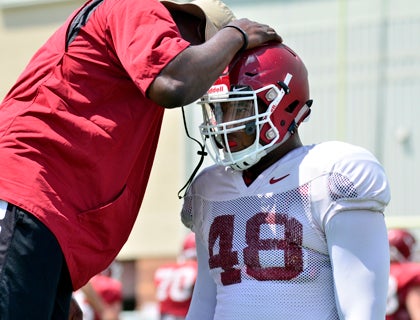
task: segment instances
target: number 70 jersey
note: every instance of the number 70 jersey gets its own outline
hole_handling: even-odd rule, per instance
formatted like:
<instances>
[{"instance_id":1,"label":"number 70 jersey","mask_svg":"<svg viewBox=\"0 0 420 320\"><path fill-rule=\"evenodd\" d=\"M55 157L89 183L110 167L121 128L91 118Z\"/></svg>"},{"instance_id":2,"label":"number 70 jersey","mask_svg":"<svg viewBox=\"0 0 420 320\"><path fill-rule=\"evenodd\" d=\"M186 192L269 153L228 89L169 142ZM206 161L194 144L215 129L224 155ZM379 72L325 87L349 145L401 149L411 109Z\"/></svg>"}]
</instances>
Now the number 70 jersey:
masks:
<instances>
[{"instance_id":1,"label":"number 70 jersey","mask_svg":"<svg viewBox=\"0 0 420 320\"><path fill-rule=\"evenodd\" d=\"M263 172L249 187L245 185L241 172L226 167L214 166L204 169L193 182L186 195L181 215L183 222L195 232L197 240L205 243L210 274L217 287L217 303L214 319L244 320L267 319L338 319L335 303L333 274L324 230L327 223L335 214L353 210L365 210L382 212L389 201L390 192L384 171L376 159L366 149L339 142L326 142L321 144L301 147L292 151Z\"/></svg>"}]
</instances>

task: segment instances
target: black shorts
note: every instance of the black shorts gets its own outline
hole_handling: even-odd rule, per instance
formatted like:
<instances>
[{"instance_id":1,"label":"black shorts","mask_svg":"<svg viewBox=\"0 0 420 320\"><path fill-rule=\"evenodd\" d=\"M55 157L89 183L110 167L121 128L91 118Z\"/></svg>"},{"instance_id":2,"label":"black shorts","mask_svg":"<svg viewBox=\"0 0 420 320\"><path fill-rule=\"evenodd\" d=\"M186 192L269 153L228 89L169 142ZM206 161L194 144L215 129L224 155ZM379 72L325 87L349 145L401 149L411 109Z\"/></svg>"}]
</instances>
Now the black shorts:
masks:
<instances>
[{"instance_id":1,"label":"black shorts","mask_svg":"<svg viewBox=\"0 0 420 320\"><path fill-rule=\"evenodd\" d=\"M69 273L60 247L54 235L37 219L27 212L15 206L9 204L6 211L0 210L0 316L1 320L34 319L68 319L68 315L72 289Z\"/></svg>"}]
</instances>

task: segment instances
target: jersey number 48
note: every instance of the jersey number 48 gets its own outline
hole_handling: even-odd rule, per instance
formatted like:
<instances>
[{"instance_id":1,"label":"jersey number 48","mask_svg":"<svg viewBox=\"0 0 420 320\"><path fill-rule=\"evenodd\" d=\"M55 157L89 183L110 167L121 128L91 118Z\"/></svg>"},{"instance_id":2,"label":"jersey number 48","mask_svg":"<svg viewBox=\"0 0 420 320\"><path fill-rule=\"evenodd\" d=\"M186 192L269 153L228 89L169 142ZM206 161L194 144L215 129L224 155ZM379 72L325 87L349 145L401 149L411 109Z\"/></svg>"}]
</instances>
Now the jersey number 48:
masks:
<instances>
[{"instance_id":1,"label":"jersey number 48","mask_svg":"<svg viewBox=\"0 0 420 320\"><path fill-rule=\"evenodd\" d=\"M294 218L289 218L286 214L258 213L249 219L246 224L245 237L246 246L243 250L244 263L246 267L246 273L257 280L261 281L280 280L289 280L300 274L303 270L302 231L302 226L300 222ZM238 267L239 263L238 258L238 252L233 250L234 222L234 215L223 215L215 218L210 228L208 245L209 253L209 265L211 269L218 268L222 268L221 281L224 286L241 282L241 271ZM261 263L260 254L263 250L272 252L281 251L283 259L279 259L278 265L274 266L265 266ZM266 225L274 227L279 226L284 230L281 237L274 237L267 239L261 239L260 230L263 225ZM216 245L218 239L218 253Z\"/></svg>"}]
</instances>

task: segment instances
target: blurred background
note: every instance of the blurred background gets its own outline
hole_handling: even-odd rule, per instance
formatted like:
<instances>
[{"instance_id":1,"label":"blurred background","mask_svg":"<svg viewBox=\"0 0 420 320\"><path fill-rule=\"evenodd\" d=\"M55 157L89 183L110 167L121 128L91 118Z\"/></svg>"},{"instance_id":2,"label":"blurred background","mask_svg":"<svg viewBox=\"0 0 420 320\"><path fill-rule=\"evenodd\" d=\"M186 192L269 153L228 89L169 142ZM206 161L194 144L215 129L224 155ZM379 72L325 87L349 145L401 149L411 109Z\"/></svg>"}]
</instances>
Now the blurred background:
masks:
<instances>
[{"instance_id":1,"label":"blurred background","mask_svg":"<svg viewBox=\"0 0 420 320\"><path fill-rule=\"evenodd\" d=\"M416 0L235 0L225 0L238 18L244 17L268 24L276 29L286 43L300 55L309 70L313 110L309 122L302 124L300 131L305 145L326 140L340 140L360 145L373 152L384 166L391 184L392 200L386 212L387 226L409 228L416 236L420 236L420 209L415 199L418 191L417 184L420 180L420 126L415 124L420 118L420 107L416 106L416 93L420 93L420 2ZM177 195L199 161L197 144L187 138L183 127L181 109L166 111L156 158L144 202L137 222L129 240L118 257L123 288L124 308L123 319L157 319L153 273L160 264L175 260L187 230L181 225L179 213L182 202ZM5 95L36 50L49 36L83 1L77 0L0 0L0 100ZM197 127L201 120L201 112L196 105L188 105L185 109L189 133L199 139ZM211 164L211 159L206 159L205 164Z\"/></svg>"}]
</instances>

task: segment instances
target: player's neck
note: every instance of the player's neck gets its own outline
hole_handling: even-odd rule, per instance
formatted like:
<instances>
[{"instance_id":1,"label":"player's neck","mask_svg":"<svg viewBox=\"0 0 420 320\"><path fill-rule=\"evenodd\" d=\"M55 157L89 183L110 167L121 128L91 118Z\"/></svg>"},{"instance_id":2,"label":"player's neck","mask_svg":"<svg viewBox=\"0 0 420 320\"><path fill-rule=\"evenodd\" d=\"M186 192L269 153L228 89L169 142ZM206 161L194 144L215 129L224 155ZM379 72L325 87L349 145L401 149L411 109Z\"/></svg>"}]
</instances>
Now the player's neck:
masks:
<instances>
[{"instance_id":1,"label":"player's neck","mask_svg":"<svg viewBox=\"0 0 420 320\"><path fill-rule=\"evenodd\" d=\"M301 147L302 143L298 134L296 133L292 136L285 142L280 146L269 153L253 166L243 171L242 175L245 183L247 186L251 185L260 174L280 159L289 152L294 149Z\"/></svg>"}]
</instances>

